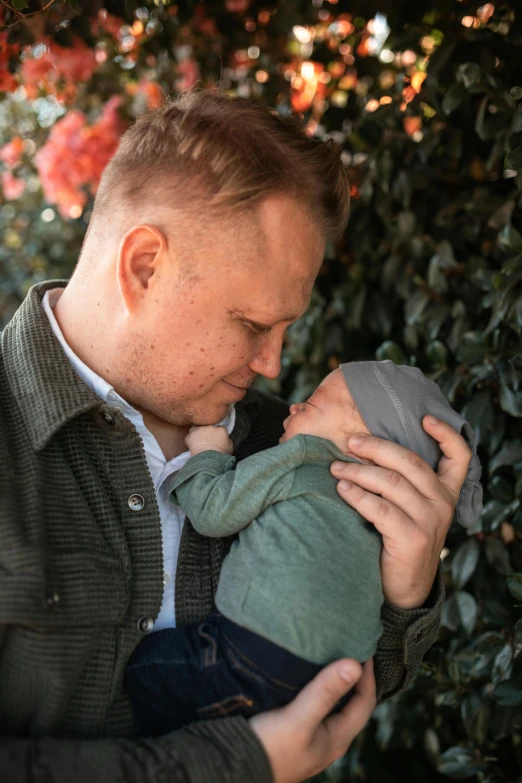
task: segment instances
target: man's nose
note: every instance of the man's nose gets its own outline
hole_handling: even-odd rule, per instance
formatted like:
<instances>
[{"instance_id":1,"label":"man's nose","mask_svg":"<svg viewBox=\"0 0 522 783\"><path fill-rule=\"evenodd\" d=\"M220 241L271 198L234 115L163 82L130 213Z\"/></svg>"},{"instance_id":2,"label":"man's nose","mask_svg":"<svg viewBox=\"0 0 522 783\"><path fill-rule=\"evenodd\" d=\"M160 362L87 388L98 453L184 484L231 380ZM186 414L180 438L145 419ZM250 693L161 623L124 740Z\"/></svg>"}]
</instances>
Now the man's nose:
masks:
<instances>
[{"instance_id":1,"label":"man's nose","mask_svg":"<svg viewBox=\"0 0 522 783\"><path fill-rule=\"evenodd\" d=\"M266 338L261 348L250 362L248 366L254 373L262 375L270 379L276 379L280 373L281 366L282 336L278 336L274 334L269 334Z\"/></svg>"}]
</instances>

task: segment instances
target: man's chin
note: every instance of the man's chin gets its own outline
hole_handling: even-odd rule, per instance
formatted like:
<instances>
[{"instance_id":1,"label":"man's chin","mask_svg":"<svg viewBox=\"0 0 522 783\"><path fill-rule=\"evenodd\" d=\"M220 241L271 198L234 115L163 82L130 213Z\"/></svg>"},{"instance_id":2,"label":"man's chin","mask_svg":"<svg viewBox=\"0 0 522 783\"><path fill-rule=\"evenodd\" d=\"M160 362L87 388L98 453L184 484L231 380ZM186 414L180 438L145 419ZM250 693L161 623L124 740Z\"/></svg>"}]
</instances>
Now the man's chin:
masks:
<instances>
[{"instance_id":1,"label":"man's chin","mask_svg":"<svg viewBox=\"0 0 522 783\"><path fill-rule=\"evenodd\" d=\"M229 411L230 405L229 403L219 403L221 404L216 404L203 411L194 411L191 422L192 426L198 426L217 425L226 417Z\"/></svg>"}]
</instances>

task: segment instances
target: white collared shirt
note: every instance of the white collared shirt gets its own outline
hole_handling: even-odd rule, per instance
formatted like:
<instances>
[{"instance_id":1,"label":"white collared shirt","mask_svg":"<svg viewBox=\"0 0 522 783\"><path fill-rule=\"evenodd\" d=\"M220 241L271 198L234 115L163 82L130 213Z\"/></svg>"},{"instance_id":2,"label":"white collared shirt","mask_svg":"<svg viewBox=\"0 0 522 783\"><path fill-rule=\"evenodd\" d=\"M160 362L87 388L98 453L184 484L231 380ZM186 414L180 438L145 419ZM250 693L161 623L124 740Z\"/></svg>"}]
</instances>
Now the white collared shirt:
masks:
<instances>
[{"instance_id":1,"label":"white collared shirt","mask_svg":"<svg viewBox=\"0 0 522 783\"><path fill-rule=\"evenodd\" d=\"M63 290L58 288L47 291L42 300L42 306L48 317L54 333L67 357L78 375L106 404L118 409L135 427L143 442L147 463L153 482L160 514L162 533L164 584L163 603L152 630L156 631L175 626L175 578L180 542L184 519L184 514L180 506L175 505L169 501L166 490L167 479L184 466L191 454L187 451L167 461L158 443L153 435L145 426L142 415L120 396L111 385L87 366L70 348L65 339L52 310ZM231 433L235 423L235 410L232 404L227 415L221 423Z\"/></svg>"}]
</instances>

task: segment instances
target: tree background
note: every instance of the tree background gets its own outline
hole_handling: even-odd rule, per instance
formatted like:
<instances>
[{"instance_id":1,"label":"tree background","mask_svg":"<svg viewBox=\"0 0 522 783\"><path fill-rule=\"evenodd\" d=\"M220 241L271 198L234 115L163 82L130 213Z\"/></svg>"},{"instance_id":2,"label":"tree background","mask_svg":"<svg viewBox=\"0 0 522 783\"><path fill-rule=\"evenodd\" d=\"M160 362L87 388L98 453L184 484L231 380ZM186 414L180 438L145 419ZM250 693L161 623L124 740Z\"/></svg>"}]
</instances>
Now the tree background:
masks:
<instances>
[{"instance_id":1,"label":"tree background","mask_svg":"<svg viewBox=\"0 0 522 783\"><path fill-rule=\"evenodd\" d=\"M281 377L263 385L290 400L302 400L339 361L375 358L416 365L438 382L450 401L475 426L483 468L485 508L476 527L468 531L452 526L443 555L447 594L439 642L427 655L419 676L405 693L380 706L347 755L314 780L392 783L474 779L483 783L522 783L522 379L522 195L522 11L517 0L492 4L467 0L310 0L197 2L160 0L67 0L0 0L0 186L0 322L6 323L34 282L70 275L78 256L101 171L114 152L121 133L138 113L197 83L268 103L283 115L300 113L310 136L339 140L352 178L352 214L346 234L336 246L329 246L308 314L288 330Z\"/></svg>"}]
</instances>

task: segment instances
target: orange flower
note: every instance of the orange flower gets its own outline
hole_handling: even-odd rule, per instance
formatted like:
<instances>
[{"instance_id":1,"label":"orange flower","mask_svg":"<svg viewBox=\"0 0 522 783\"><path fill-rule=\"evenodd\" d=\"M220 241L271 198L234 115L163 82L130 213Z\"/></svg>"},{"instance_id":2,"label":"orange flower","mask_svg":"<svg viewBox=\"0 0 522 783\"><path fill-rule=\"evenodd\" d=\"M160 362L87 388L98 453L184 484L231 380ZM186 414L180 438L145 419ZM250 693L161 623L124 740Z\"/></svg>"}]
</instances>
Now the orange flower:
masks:
<instances>
[{"instance_id":1,"label":"orange flower","mask_svg":"<svg viewBox=\"0 0 522 783\"><path fill-rule=\"evenodd\" d=\"M19 44L8 44L8 33L3 31L0 35L0 92L8 92L12 91L18 87L18 83L8 69L9 59L19 51ZM0 17L0 22L3 21L3 17Z\"/></svg>"},{"instance_id":2,"label":"orange flower","mask_svg":"<svg viewBox=\"0 0 522 783\"><path fill-rule=\"evenodd\" d=\"M413 136L414 132L421 130L422 126L422 121L421 117L408 116L403 118L403 125L406 132L409 136Z\"/></svg>"},{"instance_id":3,"label":"orange flower","mask_svg":"<svg viewBox=\"0 0 522 783\"><path fill-rule=\"evenodd\" d=\"M405 102L408 103L412 101L415 97L417 93L416 92L414 88L410 86L407 87L403 89L402 95Z\"/></svg>"},{"instance_id":4,"label":"orange flower","mask_svg":"<svg viewBox=\"0 0 522 783\"><path fill-rule=\"evenodd\" d=\"M369 45L368 43L370 38L370 34L364 33L361 38L360 42L356 49L357 55L361 57L365 57L369 56L370 52Z\"/></svg>"},{"instance_id":5,"label":"orange flower","mask_svg":"<svg viewBox=\"0 0 522 783\"><path fill-rule=\"evenodd\" d=\"M0 159L7 165L12 168L19 162L22 153L23 141L20 137L14 137L11 141L0 148Z\"/></svg>"},{"instance_id":6,"label":"orange flower","mask_svg":"<svg viewBox=\"0 0 522 783\"><path fill-rule=\"evenodd\" d=\"M411 77L411 86L417 93L420 92L422 85L428 75L424 72L420 71L415 71Z\"/></svg>"},{"instance_id":7,"label":"orange flower","mask_svg":"<svg viewBox=\"0 0 522 783\"><path fill-rule=\"evenodd\" d=\"M251 3L251 0L226 0L225 4L226 10L232 13L244 13L249 7Z\"/></svg>"},{"instance_id":8,"label":"orange flower","mask_svg":"<svg viewBox=\"0 0 522 783\"><path fill-rule=\"evenodd\" d=\"M162 105L164 97L164 93L156 82L155 82L145 77L140 80L137 86L137 91L145 95L148 109L154 109L158 108Z\"/></svg>"}]
</instances>

